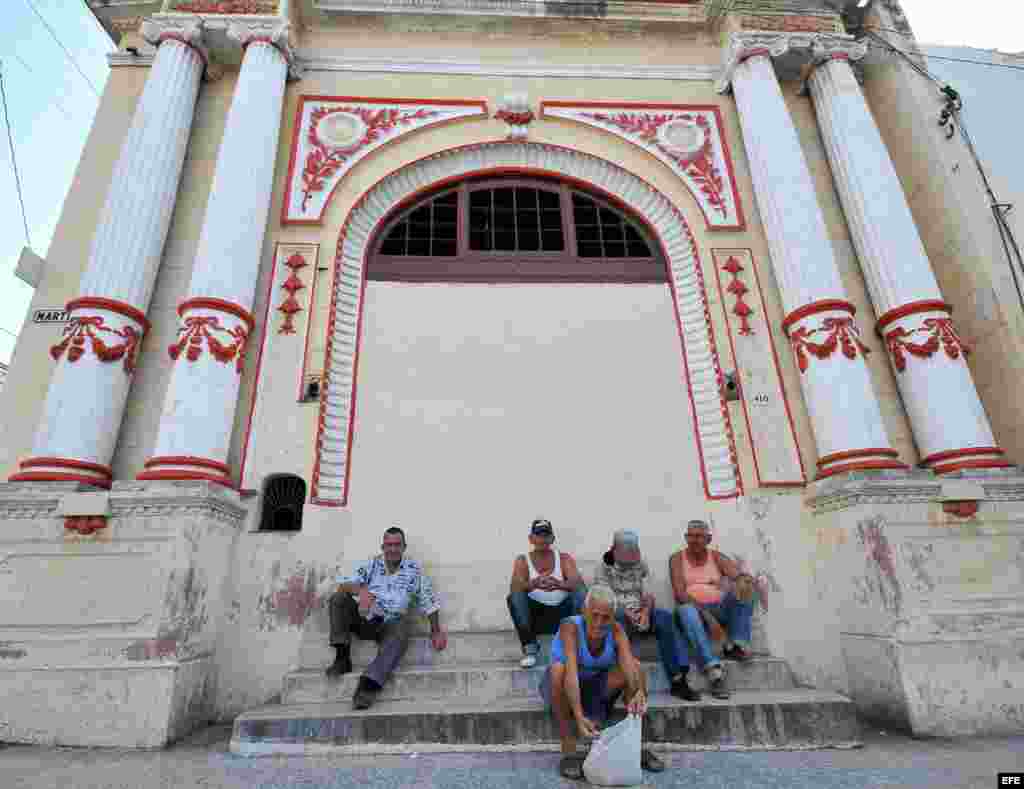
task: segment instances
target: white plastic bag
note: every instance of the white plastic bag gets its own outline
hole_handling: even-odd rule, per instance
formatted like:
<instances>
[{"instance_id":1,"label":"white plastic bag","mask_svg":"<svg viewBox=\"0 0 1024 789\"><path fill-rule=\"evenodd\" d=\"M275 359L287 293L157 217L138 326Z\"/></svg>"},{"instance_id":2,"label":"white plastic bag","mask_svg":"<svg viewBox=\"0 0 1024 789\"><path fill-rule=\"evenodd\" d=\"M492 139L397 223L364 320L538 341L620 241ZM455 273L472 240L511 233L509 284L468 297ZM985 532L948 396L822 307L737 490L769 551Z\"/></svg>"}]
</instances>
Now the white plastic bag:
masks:
<instances>
[{"instance_id":1,"label":"white plastic bag","mask_svg":"<svg viewBox=\"0 0 1024 789\"><path fill-rule=\"evenodd\" d=\"M634 786L643 783L641 763L642 721L640 717L629 715L621 722L605 730L593 745L583 765L584 775L590 783L602 786Z\"/></svg>"}]
</instances>

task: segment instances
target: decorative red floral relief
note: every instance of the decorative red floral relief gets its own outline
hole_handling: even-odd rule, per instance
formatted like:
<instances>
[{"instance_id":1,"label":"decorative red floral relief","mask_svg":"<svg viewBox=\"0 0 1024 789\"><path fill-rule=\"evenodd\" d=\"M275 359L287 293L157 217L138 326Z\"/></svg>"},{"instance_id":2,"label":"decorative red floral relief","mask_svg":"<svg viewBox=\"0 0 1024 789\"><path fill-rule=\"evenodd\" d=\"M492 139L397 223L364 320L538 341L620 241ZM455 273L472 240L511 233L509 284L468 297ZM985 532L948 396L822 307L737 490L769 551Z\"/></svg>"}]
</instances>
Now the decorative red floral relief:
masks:
<instances>
[{"instance_id":1,"label":"decorative red floral relief","mask_svg":"<svg viewBox=\"0 0 1024 789\"><path fill-rule=\"evenodd\" d=\"M184 350L187 361L194 362L202 356L204 340L212 356L218 361L225 364L234 360L237 373L241 373L244 365L245 346L249 335L243 326L238 325L229 330L221 326L218 316L189 316L184 319L184 326L178 329L178 340L167 348L172 360L177 360ZM231 342L222 342L216 335L231 337Z\"/></svg>"},{"instance_id":2,"label":"decorative red floral relief","mask_svg":"<svg viewBox=\"0 0 1024 789\"><path fill-rule=\"evenodd\" d=\"M302 175L304 195L300 210L305 211L312 194L324 190L326 179L333 175L343 163L360 149L379 140L384 133L398 126L438 115L440 111L422 108L412 111L395 108L376 109L365 107L343 106L327 108L322 107L312 110L307 142L313 147L308 153ZM317 133L318 123L326 116L342 112L358 116L366 126L366 131L360 139L343 149L333 148L321 140Z\"/></svg>"},{"instance_id":3,"label":"decorative red floral relief","mask_svg":"<svg viewBox=\"0 0 1024 789\"><path fill-rule=\"evenodd\" d=\"M725 290L736 297L736 301L731 311L740 318L741 324L739 331L739 335L753 335L754 331L750 325L749 318L753 313L753 309L744 302L744 295L750 291L739 277L739 273L745 270L741 263L731 255L721 268L732 275L732 279Z\"/></svg>"},{"instance_id":4,"label":"decorative red floral relief","mask_svg":"<svg viewBox=\"0 0 1024 789\"><path fill-rule=\"evenodd\" d=\"M279 334L295 334L293 319L295 314L301 311L302 307L295 297L295 293L306 287L297 275L298 270L308 265L304 257L300 253L295 253L283 264L290 269L289 276L281 286L289 294L277 309L286 316L278 331Z\"/></svg>"},{"instance_id":5,"label":"decorative red floral relief","mask_svg":"<svg viewBox=\"0 0 1024 789\"><path fill-rule=\"evenodd\" d=\"M276 13L277 5L277 0L186 0L175 3L170 10L186 13L248 14L271 14Z\"/></svg>"},{"instance_id":6,"label":"decorative red floral relief","mask_svg":"<svg viewBox=\"0 0 1024 789\"><path fill-rule=\"evenodd\" d=\"M119 330L106 326L103 316L83 316L71 318L64 330L62 341L50 348L50 354L55 361L59 360L67 350L68 363L75 363L90 349L101 362L115 362L123 359L123 368L126 374L134 373L138 345L142 336L132 325L126 325ZM108 345L100 334L121 338L122 342Z\"/></svg>"},{"instance_id":7,"label":"decorative red floral relief","mask_svg":"<svg viewBox=\"0 0 1024 789\"><path fill-rule=\"evenodd\" d=\"M827 359L840 347L843 355L852 360L856 358L858 349L866 356L871 351L860 339L859 332L852 317L831 317L824 319L821 327L810 331L804 326L790 333L790 339L801 373L808 369L808 352L822 360ZM818 342L810 339L816 335L824 335L823 341Z\"/></svg>"},{"instance_id":8,"label":"decorative red floral relief","mask_svg":"<svg viewBox=\"0 0 1024 789\"><path fill-rule=\"evenodd\" d=\"M495 113L494 118L505 122L510 125L529 125L535 118L534 113L530 110L520 112L502 109Z\"/></svg>"},{"instance_id":9,"label":"decorative red floral relief","mask_svg":"<svg viewBox=\"0 0 1024 789\"><path fill-rule=\"evenodd\" d=\"M929 358L942 348L950 359L955 360L970 353L970 349L963 342L954 328L950 318L926 318L919 328L909 331L901 327L893 329L885 334L886 344L893 357L894 366L900 373L906 369L906 353L921 358ZM925 342L915 342L910 339L916 334L928 333Z\"/></svg>"},{"instance_id":10,"label":"decorative red floral relief","mask_svg":"<svg viewBox=\"0 0 1024 789\"><path fill-rule=\"evenodd\" d=\"M706 117L699 115L664 113L634 113L613 114L599 113L581 113L586 117L615 126L627 133L638 135L644 142L654 146L674 162L697 183L701 191L707 198L710 205L724 217L728 211L725 196L725 185L719 171L714 162L710 124ZM658 128L667 122L680 119L693 122L704 132L705 140L699 152L694 157L683 157L662 145L658 138Z\"/></svg>"}]
</instances>

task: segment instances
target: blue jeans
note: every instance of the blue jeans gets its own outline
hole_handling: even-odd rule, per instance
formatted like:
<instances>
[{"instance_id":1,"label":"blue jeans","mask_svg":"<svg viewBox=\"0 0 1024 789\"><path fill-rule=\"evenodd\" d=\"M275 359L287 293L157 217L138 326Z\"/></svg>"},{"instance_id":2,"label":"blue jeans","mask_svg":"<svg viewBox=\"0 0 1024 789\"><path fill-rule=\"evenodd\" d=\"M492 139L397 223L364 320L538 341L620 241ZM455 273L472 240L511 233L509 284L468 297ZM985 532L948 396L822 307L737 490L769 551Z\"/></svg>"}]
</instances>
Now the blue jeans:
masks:
<instances>
[{"instance_id":1,"label":"blue jeans","mask_svg":"<svg viewBox=\"0 0 1024 789\"><path fill-rule=\"evenodd\" d=\"M652 612L651 627L648 631L636 631L622 609L617 610L616 619L625 629L630 638L648 636L653 634L656 638L658 651L660 660L669 680L688 666L689 656L679 630L676 626L671 611L656 607Z\"/></svg>"},{"instance_id":2,"label":"blue jeans","mask_svg":"<svg viewBox=\"0 0 1024 789\"><path fill-rule=\"evenodd\" d=\"M676 607L676 615L683 631L691 643L696 646L701 662L705 668L719 664L720 660L712 653L710 641L699 609L703 609L712 615L726 630L729 640L748 647L752 634L753 604L740 602L730 591L719 603L702 605L690 604Z\"/></svg>"},{"instance_id":3,"label":"blue jeans","mask_svg":"<svg viewBox=\"0 0 1024 789\"><path fill-rule=\"evenodd\" d=\"M507 605L525 654L539 654L538 634L556 634L562 619L581 613L587 592L586 586L581 584L557 606L546 605L530 598L527 592L517 592L509 594L507 598Z\"/></svg>"}]
</instances>

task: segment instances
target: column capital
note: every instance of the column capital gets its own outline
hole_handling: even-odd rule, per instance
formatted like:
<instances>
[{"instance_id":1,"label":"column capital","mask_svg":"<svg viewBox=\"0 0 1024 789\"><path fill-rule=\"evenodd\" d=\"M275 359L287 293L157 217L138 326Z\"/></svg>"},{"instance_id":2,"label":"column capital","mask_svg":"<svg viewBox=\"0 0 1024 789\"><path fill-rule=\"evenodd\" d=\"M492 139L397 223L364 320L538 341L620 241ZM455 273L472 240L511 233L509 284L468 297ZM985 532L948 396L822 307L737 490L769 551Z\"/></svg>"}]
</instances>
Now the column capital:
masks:
<instances>
[{"instance_id":1,"label":"column capital","mask_svg":"<svg viewBox=\"0 0 1024 789\"><path fill-rule=\"evenodd\" d=\"M144 39L149 43L157 47L166 40L174 40L184 44L194 50L202 59L205 65L210 66L210 56L209 51L204 41L204 32L202 20L188 17L149 17L142 23L141 32Z\"/></svg>"},{"instance_id":2,"label":"column capital","mask_svg":"<svg viewBox=\"0 0 1024 789\"><path fill-rule=\"evenodd\" d=\"M252 43L261 42L269 44L279 51L288 65L288 78L294 80L301 78L302 70L296 55L293 31L290 22L278 20L232 20L227 29L227 37L241 46L243 50Z\"/></svg>"},{"instance_id":3,"label":"column capital","mask_svg":"<svg viewBox=\"0 0 1024 789\"><path fill-rule=\"evenodd\" d=\"M737 66L749 57L761 55L776 59L793 52L803 54L805 62L816 63L838 57L850 60L860 60L867 54L867 45L845 35L819 33L759 32L732 32L724 49L722 69L716 83L718 93L726 93L731 85Z\"/></svg>"}]
</instances>

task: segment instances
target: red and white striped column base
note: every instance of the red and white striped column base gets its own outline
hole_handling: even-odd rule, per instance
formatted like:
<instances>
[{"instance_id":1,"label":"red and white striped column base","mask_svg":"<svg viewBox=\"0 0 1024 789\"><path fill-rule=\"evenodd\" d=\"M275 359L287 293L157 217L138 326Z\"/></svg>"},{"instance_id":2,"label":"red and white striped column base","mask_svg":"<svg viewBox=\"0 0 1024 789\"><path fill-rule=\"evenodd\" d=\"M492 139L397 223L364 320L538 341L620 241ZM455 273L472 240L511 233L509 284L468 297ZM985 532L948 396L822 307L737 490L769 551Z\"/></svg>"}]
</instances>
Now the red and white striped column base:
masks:
<instances>
[{"instance_id":1,"label":"red and white striped column base","mask_svg":"<svg viewBox=\"0 0 1024 789\"><path fill-rule=\"evenodd\" d=\"M61 340L48 351L57 365L47 396L31 456L20 462L20 470L9 478L12 482L80 482L110 489L113 472L108 464L113 454L121 417L142 340L150 326L143 312L136 307L121 301L104 297L82 296L67 303L66 308L71 316L63 331Z\"/></svg>"},{"instance_id":2,"label":"red and white striped column base","mask_svg":"<svg viewBox=\"0 0 1024 789\"><path fill-rule=\"evenodd\" d=\"M1003 450L996 445L988 420L977 394L966 360L970 350L957 333L951 317L952 307L943 300L930 299L911 302L886 311L878 320L876 330L884 342L922 453L921 465L939 474L975 469L1011 468L1015 465L1005 459Z\"/></svg>"},{"instance_id":3,"label":"red and white striped column base","mask_svg":"<svg viewBox=\"0 0 1024 789\"><path fill-rule=\"evenodd\" d=\"M19 465L20 471L10 476L9 480L13 482L20 481L30 482L45 481L58 481L81 482L109 489L112 483L113 475L110 466L69 458L47 457L34 457L23 461Z\"/></svg>"},{"instance_id":4,"label":"red and white striped column base","mask_svg":"<svg viewBox=\"0 0 1024 789\"><path fill-rule=\"evenodd\" d=\"M155 456L144 462L145 470L137 475L138 480L204 480L214 482L229 487L235 487L230 477L230 468L226 464L212 459L192 456Z\"/></svg>"},{"instance_id":5,"label":"red and white striped column base","mask_svg":"<svg viewBox=\"0 0 1024 789\"><path fill-rule=\"evenodd\" d=\"M871 351L862 341L855 320L856 307L844 299L822 299L793 310L783 321L782 328L789 338L801 377L808 409L821 455L817 463L819 480L841 473L862 470L906 470L908 466L899 460L897 451L889 446L880 411L864 357Z\"/></svg>"}]
</instances>

